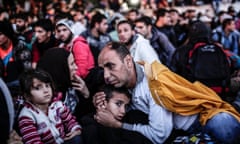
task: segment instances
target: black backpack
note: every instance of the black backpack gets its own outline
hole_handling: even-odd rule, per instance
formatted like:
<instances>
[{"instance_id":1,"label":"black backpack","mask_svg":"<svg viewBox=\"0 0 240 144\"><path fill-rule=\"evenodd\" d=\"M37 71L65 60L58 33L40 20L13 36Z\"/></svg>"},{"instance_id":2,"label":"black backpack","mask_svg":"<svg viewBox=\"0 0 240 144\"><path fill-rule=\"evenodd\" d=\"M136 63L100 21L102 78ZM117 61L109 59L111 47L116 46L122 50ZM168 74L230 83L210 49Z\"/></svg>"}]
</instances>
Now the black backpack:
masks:
<instances>
[{"instance_id":1,"label":"black backpack","mask_svg":"<svg viewBox=\"0 0 240 144\"><path fill-rule=\"evenodd\" d=\"M225 94L225 92L229 91L230 73L230 62L222 47L219 45L215 43L210 43L200 42L195 44L193 48L189 51L188 56L188 63L187 68L189 69L192 80L196 80L201 82L212 89L221 96Z\"/></svg>"}]
</instances>

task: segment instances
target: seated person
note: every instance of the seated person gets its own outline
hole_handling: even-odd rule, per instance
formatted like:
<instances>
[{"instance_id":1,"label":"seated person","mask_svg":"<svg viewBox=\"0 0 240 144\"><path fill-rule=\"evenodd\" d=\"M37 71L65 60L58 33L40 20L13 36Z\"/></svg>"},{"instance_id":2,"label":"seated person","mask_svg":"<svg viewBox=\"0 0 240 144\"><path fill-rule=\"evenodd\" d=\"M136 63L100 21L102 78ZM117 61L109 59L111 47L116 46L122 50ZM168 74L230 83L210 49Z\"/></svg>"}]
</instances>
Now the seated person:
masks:
<instances>
[{"instance_id":1,"label":"seated person","mask_svg":"<svg viewBox=\"0 0 240 144\"><path fill-rule=\"evenodd\" d=\"M99 144L133 144L131 143L138 144L150 144L153 143L141 134L137 132L114 128L106 127L100 124L93 118L96 116L91 114L86 116L82 118L83 134L83 139L84 143ZM137 122L138 117L137 120L134 114L138 115L142 115L142 120L147 119L147 115L146 117L138 111L134 112L130 112L131 116L130 115L124 118L125 115L131 99L131 96L127 89L123 88L113 88L115 87L109 85L105 85L104 87L103 85L103 90L106 94L106 100L103 107L96 108L99 109L103 109L112 113L114 118L120 121L126 121L128 120L133 121L133 116L135 117L136 121Z\"/></svg>"},{"instance_id":2,"label":"seated person","mask_svg":"<svg viewBox=\"0 0 240 144\"><path fill-rule=\"evenodd\" d=\"M23 141L26 144L31 144L35 143L42 144L46 143L71 144L81 144L81 136L80 138L81 131L81 127L77 122L75 118L71 113L69 109L64 105L62 101L53 101L54 89L52 79L48 73L44 71L40 70L30 70L24 73L23 73L20 79L20 83L21 89L26 100L23 109L22 109L18 118L19 126Z\"/></svg>"}]
</instances>

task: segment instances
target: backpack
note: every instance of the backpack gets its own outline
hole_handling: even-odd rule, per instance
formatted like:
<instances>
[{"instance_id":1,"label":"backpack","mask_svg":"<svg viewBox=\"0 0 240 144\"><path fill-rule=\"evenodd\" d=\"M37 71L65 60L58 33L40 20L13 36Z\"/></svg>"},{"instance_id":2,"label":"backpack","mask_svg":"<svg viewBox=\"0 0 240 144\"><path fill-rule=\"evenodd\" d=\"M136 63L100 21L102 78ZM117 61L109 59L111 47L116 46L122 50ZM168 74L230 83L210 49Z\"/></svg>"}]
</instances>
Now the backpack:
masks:
<instances>
[{"instance_id":1,"label":"backpack","mask_svg":"<svg viewBox=\"0 0 240 144\"><path fill-rule=\"evenodd\" d=\"M212 89L222 97L225 92L229 91L230 71L230 62L222 47L216 43L212 43L200 42L195 44L188 54L188 63L187 68L188 68L190 72L190 76L193 80L197 80L201 82Z\"/></svg>"}]
</instances>

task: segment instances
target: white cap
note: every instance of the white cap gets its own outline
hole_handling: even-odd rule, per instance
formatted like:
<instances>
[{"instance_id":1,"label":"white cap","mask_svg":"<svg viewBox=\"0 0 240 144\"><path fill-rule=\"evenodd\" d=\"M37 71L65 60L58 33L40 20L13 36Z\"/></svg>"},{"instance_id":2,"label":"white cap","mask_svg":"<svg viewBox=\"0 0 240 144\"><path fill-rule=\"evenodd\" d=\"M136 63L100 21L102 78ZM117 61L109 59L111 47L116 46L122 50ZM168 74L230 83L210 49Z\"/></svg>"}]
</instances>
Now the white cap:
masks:
<instances>
[{"instance_id":1,"label":"white cap","mask_svg":"<svg viewBox=\"0 0 240 144\"><path fill-rule=\"evenodd\" d=\"M72 27L74 23L72 23L74 22L68 19L62 19L60 20L56 23L56 27L59 25L63 25L67 27L72 33L73 34L75 34L73 28Z\"/></svg>"}]
</instances>

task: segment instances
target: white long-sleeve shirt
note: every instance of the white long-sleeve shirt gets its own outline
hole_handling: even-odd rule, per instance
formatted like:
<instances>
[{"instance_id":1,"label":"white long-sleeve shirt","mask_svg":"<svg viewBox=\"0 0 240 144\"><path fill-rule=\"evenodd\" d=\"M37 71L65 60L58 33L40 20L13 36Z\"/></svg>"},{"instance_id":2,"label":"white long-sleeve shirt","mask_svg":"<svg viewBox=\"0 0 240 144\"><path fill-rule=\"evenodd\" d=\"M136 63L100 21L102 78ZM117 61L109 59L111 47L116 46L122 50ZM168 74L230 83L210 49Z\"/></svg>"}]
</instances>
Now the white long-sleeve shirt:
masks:
<instances>
[{"instance_id":1,"label":"white long-sleeve shirt","mask_svg":"<svg viewBox=\"0 0 240 144\"><path fill-rule=\"evenodd\" d=\"M140 66L136 65L137 77L137 84L134 89L131 90L132 94L132 107L133 109L137 109L144 112L149 115L148 116L149 122L147 125L139 124L128 124L124 123L123 126L124 129L136 131L141 133L154 143L159 144L163 143L167 139L171 132L173 127L173 114L157 104L155 102L150 92L147 79L144 74L143 71Z\"/></svg>"},{"instance_id":2,"label":"white long-sleeve shirt","mask_svg":"<svg viewBox=\"0 0 240 144\"><path fill-rule=\"evenodd\" d=\"M139 110L147 114L148 114L148 118L149 122L147 125L139 124L131 124L123 123L123 128L129 130L137 131L141 133L154 143L156 144L160 144L164 143L171 133L173 127L177 129L188 130L192 125L198 117L198 115L197 114L189 116L182 116L178 114L170 112L163 107L155 103L148 85L148 81L146 76L145 76L143 68L137 64L136 65L137 79L137 83L134 89L130 90L132 94L132 108L135 109Z\"/></svg>"},{"instance_id":3,"label":"white long-sleeve shirt","mask_svg":"<svg viewBox=\"0 0 240 144\"><path fill-rule=\"evenodd\" d=\"M135 62L142 61L143 61L147 62L151 64L152 62L156 60L160 62L157 54L151 45L149 41L149 40L146 39L142 36L138 34L137 33L137 38L133 43L129 50L131 55L133 58Z\"/></svg>"}]
</instances>

